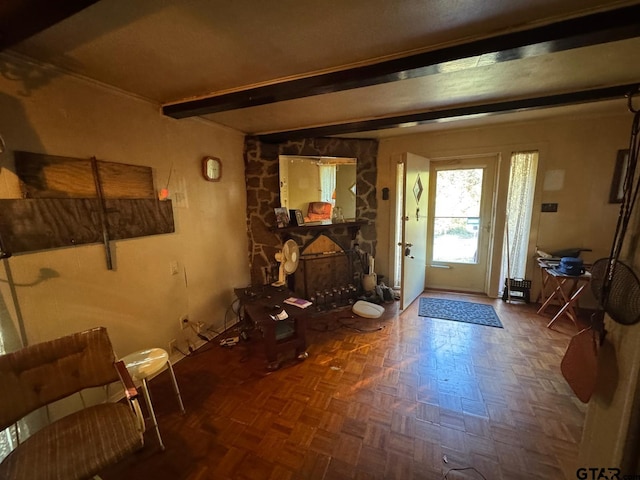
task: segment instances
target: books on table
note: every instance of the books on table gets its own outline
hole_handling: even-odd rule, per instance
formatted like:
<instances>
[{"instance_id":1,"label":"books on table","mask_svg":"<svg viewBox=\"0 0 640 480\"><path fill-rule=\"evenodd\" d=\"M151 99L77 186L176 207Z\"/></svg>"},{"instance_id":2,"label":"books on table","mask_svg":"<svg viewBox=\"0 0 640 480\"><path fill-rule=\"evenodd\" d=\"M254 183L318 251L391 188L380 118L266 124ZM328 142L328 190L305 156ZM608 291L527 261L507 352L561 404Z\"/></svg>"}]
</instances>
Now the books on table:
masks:
<instances>
[{"instance_id":1,"label":"books on table","mask_svg":"<svg viewBox=\"0 0 640 480\"><path fill-rule=\"evenodd\" d=\"M284 303L302 308L306 308L311 305L313 303L309 301L304 299L294 297L290 297L285 300L284 299Z\"/></svg>"}]
</instances>

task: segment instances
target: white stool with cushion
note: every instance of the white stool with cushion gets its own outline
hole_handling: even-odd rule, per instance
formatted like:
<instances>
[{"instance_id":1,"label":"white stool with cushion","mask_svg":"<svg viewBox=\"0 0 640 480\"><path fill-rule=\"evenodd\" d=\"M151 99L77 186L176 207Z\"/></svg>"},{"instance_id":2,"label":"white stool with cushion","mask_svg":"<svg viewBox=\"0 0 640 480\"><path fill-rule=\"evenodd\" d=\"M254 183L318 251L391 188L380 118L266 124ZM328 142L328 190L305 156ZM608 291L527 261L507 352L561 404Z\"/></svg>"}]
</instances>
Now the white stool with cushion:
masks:
<instances>
[{"instance_id":1,"label":"white stool with cushion","mask_svg":"<svg viewBox=\"0 0 640 480\"><path fill-rule=\"evenodd\" d=\"M160 372L166 367L168 367L176 396L180 407L181 413L185 413L185 411L173 369L169 360L168 352L160 348L153 348L151 349L143 350L129 354L121 359L125 364L133 379L141 382L144 396L162 451L165 448L161 438L157 421L153 408L148 387L147 379Z\"/></svg>"}]
</instances>

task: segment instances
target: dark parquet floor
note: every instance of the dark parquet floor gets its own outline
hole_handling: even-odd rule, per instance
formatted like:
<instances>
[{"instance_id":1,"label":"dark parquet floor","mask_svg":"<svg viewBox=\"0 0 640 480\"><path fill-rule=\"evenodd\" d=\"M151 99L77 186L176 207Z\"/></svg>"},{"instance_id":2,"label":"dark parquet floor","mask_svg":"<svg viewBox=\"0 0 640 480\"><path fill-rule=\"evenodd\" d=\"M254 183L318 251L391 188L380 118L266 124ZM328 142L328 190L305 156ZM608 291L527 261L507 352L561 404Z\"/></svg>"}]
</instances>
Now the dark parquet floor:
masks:
<instances>
[{"instance_id":1,"label":"dark parquet floor","mask_svg":"<svg viewBox=\"0 0 640 480\"><path fill-rule=\"evenodd\" d=\"M400 315L392 304L381 320L345 319L346 311L312 321L307 361L288 361L276 372L268 372L259 340L253 339L228 349L211 342L174 366L187 414L180 415L166 371L151 381L151 392L166 450L161 452L153 428L146 429L144 449L102 474L104 480L131 478L163 480L244 479L444 479L482 479L476 471L449 469L473 467L488 480L546 479L575 479L575 464L586 407L577 400L560 373L560 361L575 328L567 318L557 321L552 330L545 328L549 318L536 315L536 305L512 304L486 298L427 291L424 295L493 304L505 329L418 317L417 302Z\"/></svg>"}]
</instances>

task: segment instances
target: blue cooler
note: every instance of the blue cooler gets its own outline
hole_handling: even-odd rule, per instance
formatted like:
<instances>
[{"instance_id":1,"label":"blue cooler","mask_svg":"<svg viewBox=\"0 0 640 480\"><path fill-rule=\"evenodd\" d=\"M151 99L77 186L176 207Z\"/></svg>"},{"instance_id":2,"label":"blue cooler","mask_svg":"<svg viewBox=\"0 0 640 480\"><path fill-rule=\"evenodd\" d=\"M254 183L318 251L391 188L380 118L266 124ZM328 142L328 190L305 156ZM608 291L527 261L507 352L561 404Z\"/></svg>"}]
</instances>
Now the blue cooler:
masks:
<instances>
[{"instance_id":1,"label":"blue cooler","mask_svg":"<svg viewBox=\"0 0 640 480\"><path fill-rule=\"evenodd\" d=\"M561 273L566 275L579 276L584 274L585 270L583 265L583 261L581 258L571 257L562 257L559 264L556 268L557 271Z\"/></svg>"}]
</instances>

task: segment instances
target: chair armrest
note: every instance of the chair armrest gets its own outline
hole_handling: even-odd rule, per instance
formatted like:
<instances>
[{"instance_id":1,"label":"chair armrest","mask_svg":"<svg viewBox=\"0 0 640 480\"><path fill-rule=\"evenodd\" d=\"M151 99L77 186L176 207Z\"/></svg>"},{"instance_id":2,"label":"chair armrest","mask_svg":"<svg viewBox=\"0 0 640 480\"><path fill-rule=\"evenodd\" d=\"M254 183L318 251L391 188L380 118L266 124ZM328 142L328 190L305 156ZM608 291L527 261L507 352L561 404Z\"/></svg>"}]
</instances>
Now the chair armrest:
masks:
<instances>
[{"instance_id":1,"label":"chair armrest","mask_svg":"<svg viewBox=\"0 0 640 480\"><path fill-rule=\"evenodd\" d=\"M115 364L116 369L123 384L125 388L125 394L128 400L132 400L137 398L138 393L132 378L123 361L116 361Z\"/></svg>"},{"instance_id":2,"label":"chair armrest","mask_svg":"<svg viewBox=\"0 0 640 480\"><path fill-rule=\"evenodd\" d=\"M115 361L115 367L125 388L125 395L137 420L138 430L142 436L145 430L145 423L144 416L141 410L138 399L138 392L132 378L123 361Z\"/></svg>"}]
</instances>

